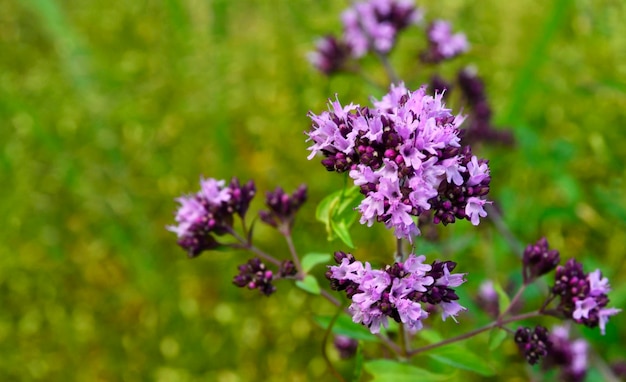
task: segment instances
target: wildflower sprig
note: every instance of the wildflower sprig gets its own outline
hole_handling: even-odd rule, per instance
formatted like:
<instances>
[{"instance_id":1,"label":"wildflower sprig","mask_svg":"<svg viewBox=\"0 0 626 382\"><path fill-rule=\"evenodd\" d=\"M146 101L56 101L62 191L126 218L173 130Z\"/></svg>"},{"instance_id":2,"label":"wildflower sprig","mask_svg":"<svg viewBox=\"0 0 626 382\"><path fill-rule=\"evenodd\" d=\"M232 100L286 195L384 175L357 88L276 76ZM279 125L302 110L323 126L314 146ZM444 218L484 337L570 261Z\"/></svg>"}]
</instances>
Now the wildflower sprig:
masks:
<instances>
[{"instance_id":1,"label":"wildflower sprig","mask_svg":"<svg viewBox=\"0 0 626 382\"><path fill-rule=\"evenodd\" d=\"M472 149L484 143L513 144L512 132L492 127L491 110L482 80L473 67L460 68L454 85L437 75L423 81L432 84L412 87L402 82L389 59L403 30L414 27L423 28L426 48L414 56L424 65L435 66L464 54L470 48L464 33L456 32L449 21L438 19L426 23L424 13L407 0L370 0L355 3L342 14L343 35L322 37L308 60L326 76L356 73L367 79L357 62L367 55L376 56L389 78L388 92L368 106L340 102L338 94L328 102L328 111L309 112L310 128L305 132L310 158L321 157L321 163L327 171L346 174L352 184L322 200L316 214L329 231L329 239L339 237L347 246L354 247L348 228L356 220L369 227L378 222L393 232L397 245L392 261L379 267L338 249L333 255L313 253L301 257L292 237L296 217L308 195L304 184L288 195L281 187L266 193L265 206L249 224L249 206L257 190L253 181L243 185L234 177L228 185L222 180L201 178L199 192L177 198L176 224L167 228L178 236L178 243L192 257L221 248L245 250L256 256L239 266L232 284L257 290L266 297L276 292L275 280L291 280L303 290L322 297L338 308L333 319L317 321L325 327L324 344L332 331L336 333L334 343L342 360L361 353L364 345L356 340L377 340L386 350L380 353L393 360L366 361L364 369L375 377L440 380L448 377L406 364L409 359L424 354L487 377L496 373L486 360L469 355L458 343L490 331L490 348L495 349L508 337L529 365L540 364L543 369L558 368L562 381L583 381L587 373L589 344L583 339L570 338L570 329L577 324L598 329L604 336L610 318L622 310L609 305L610 282L599 269L586 274L582 264L571 258L561 265L561 255L543 238L521 250L521 283L511 297L495 280L473 280L473 270L465 259L428 259L417 250L424 229L465 220L476 226L490 218L509 241L515 241L488 195L492 186L489 161L474 154ZM482 282L475 301L492 321L447 338L427 333L433 323L432 316L440 315L445 325L459 324L466 328L469 301L463 302L458 291L471 281ZM253 244L254 222L266 223L284 237L290 255L277 256L281 249L267 252ZM524 294L532 284L546 290L542 304L522 312ZM446 104L449 93L456 87L466 114L455 113ZM320 283L311 272L314 266L325 264L327 284ZM323 357L336 379L343 378L323 349ZM565 324L548 329L542 324L546 318L563 320ZM553 271L554 281L544 286ZM534 326L513 326L532 321Z\"/></svg>"}]
</instances>

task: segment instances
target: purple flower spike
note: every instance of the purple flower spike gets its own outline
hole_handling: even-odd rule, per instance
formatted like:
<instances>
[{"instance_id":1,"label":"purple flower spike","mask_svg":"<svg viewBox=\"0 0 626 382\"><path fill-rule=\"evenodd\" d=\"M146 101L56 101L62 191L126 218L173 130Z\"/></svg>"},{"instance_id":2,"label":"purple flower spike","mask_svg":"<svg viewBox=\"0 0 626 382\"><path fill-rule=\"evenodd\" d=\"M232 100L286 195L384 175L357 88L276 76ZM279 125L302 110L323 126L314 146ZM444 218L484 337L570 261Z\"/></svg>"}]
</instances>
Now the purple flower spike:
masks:
<instances>
[{"instance_id":1,"label":"purple flower spike","mask_svg":"<svg viewBox=\"0 0 626 382\"><path fill-rule=\"evenodd\" d=\"M425 86L412 93L402 84L391 86L390 91L379 100L375 100L373 109L356 105L342 106L339 101L330 102L329 111L317 115L309 112L313 128L306 134L311 142L309 160L318 153L324 154L323 165L330 171L344 172L349 170L349 175L365 196L358 209L361 214L360 223L370 226L375 222L383 222L387 228L394 229L396 237L411 240L420 233L414 218L433 213L433 223L451 224L457 219L470 220L475 226L486 214L484 207L491 180L487 161L473 156L469 147L460 147L459 127L464 118L452 114L442 102L443 94L437 93L433 96L427 95Z\"/></svg>"},{"instance_id":2,"label":"purple flower spike","mask_svg":"<svg viewBox=\"0 0 626 382\"><path fill-rule=\"evenodd\" d=\"M309 53L308 57L309 61L314 67L327 76L337 73L343 70L350 53L348 46L343 42L332 36L326 36L318 40L316 46L316 51Z\"/></svg>"},{"instance_id":3,"label":"purple flower spike","mask_svg":"<svg viewBox=\"0 0 626 382\"><path fill-rule=\"evenodd\" d=\"M339 353L341 359L347 359L351 358L356 354L358 346L358 341L352 338L340 335L336 335L334 339L333 343L335 347Z\"/></svg>"},{"instance_id":4,"label":"purple flower spike","mask_svg":"<svg viewBox=\"0 0 626 382\"><path fill-rule=\"evenodd\" d=\"M441 304L443 321L448 317L453 318L465 308L457 303L458 297L453 288L465 282L463 274L450 274L457 264L453 262L434 262L433 265L424 264L425 256L410 255L404 263L398 262L381 270L372 269L370 264L356 261L352 255L337 251L334 258L339 265L330 267L326 275L330 282L333 290L344 290L353 303L348 307L354 322L361 323L369 328L372 333L379 333L381 325L386 327L389 318L405 325L408 331L414 333L423 327L422 321L429 316L428 309Z\"/></svg>"},{"instance_id":5,"label":"purple flower spike","mask_svg":"<svg viewBox=\"0 0 626 382\"><path fill-rule=\"evenodd\" d=\"M357 3L342 13L342 20L344 28L344 39L349 48L353 57L358 59L370 51L386 54L393 49L399 32L412 24L418 23L422 18L422 13L408 0L370 0Z\"/></svg>"},{"instance_id":6,"label":"purple flower spike","mask_svg":"<svg viewBox=\"0 0 626 382\"><path fill-rule=\"evenodd\" d=\"M582 382L586 377L588 366L588 343L583 339L569 340L569 326L556 326L552 328L549 338L552 345L550 351L543 364L544 368L548 369L557 366L560 370L560 379L563 381L576 382Z\"/></svg>"},{"instance_id":7,"label":"purple flower spike","mask_svg":"<svg viewBox=\"0 0 626 382\"><path fill-rule=\"evenodd\" d=\"M421 57L423 61L433 63L438 63L444 60L451 59L467 51L469 47L466 37L463 33L452 34L452 29L449 22L442 20L436 20L429 25L427 32L429 43L429 50L423 53Z\"/></svg>"},{"instance_id":8,"label":"purple flower spike","mask_svg":"<svg viewBox=\"0 0 626 382\"><path fill-rule=\"evenodd\" d=\"M246 287L250 289L257 289L264 295L268 296L275 292L276 288L273 284L272 286L273 272L267 269L264 263L258 258L253 258L246 263L239 266L239 274L234 277L233 284L239 287Z\"/></svg>"},{"instance_id":9,"label":"purple flower spike","mask_svg":"<svg viewBox=\"0 0 626 382\"><path fill-rule=\"evenodd\" d=\"M177 234L179 245L188 251L189 257L195 257L204 251L218 248L221 244L216 240L215 235L223 235L229 232L233 223L233 216L236 212L243 219L251 200L255 193L255 187L252 181L241 187L237 179L233 178L229 186L225 186L225 181L211 178L205 179L201 178L200 185L200 191L193 195L185 196L175 199L180 205L175 218L177 225L168 226L167 229Z\"/></svg>"},{"instance_id":10,"label":"purple flower spike","mask_svg":"<svg viewBox=\"0 0 626 382\"><path fill-rule=\"evenodd\" d=\"M274 192L268 192L266 196L266 205L270 211L260 211L259 216L263 222L285 232L289 232L293 226L295 215L307 198L307 187L302 185L290 196L287 194L278 186Z\"/></svg>"},{"instance_id":11,"label":"purple flower spike","mask_svg":"<svg viewBox=\"0 0 626 382\"><path fill-rule=\"evenodd\" d=\"M560 302L557 308L566 318L570 318L577 323L585 325L592 328L599 327L602 334L604 335L606 325L610 317L620 312L622 309L611 308L607 308L609 301L607 294L610 290L608 279L602 277L600 269L588 274L584 273L582 265L571 258L564 266L558 266L556 270L555 279L555 283L552 289L552 293L560 297Z\"/></svg>"},{"instance_id":12,"label":"purple flower spike","mask_svg":"<svg viewBox=\"0 0 626 382\"><path fill-rule=\"evenodd\" d=\"M524 283L528 284L537 278L555 269L560 261L560 256L558 250L549 250L547 238L543 237L536 244L529 244L524 251L523 256L523 273Z\"/></svg>"},{"instance_id":13,"label":"purple flower spike","mask_svg":"<svg viewBox=\"0 0 626 382\"><path fill-rule=\"evenodd\" d=\"M541 326L536 326L534 331L527 327L521 327L516 331L514 339L520 350L524 355L528 363L532 365L536 364L539 360L547 356L551 349L552 344L549 338L549 334L546 328Z\"/></svg>"}]
</instances>

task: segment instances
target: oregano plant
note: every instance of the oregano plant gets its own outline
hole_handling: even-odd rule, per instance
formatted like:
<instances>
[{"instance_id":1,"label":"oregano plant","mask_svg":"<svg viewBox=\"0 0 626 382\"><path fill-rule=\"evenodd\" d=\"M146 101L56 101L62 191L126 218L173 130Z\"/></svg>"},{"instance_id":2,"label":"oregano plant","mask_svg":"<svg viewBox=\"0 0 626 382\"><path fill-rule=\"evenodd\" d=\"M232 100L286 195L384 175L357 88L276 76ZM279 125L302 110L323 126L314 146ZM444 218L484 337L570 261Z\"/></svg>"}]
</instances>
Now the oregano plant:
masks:
<instances>
[{"instance_id":1,"label":"oregano plant","mask_svg":"<svg viewBox=\"0 0 626 382\"><path fill-rule=\"evenodd\" d=\"M482 145L513 145L512 132L492 126L489 101L476 68L462 67L453 81L436 74L416 86L403 82L389 59L403 30L420 27L425 37L425 50L415 53L416 60L433 69L471 49L466 37L445 20L426 20L425 13L406 0L371 0L353 3L341 16L343 32L339 37L329 35L320 39L308 59L324 76L347 75L385 89L384 95L363 106L334 95L329 98L327 110L309 112L310 126L305 133L309 160L319 160L324 170L344 175L347 185L317 202L316 217L324 226L329 240L341 243L334 253L321 253L314 248L302 251L294 246L293 227L302 205L308 200L305 184L290 193L278 188L265 194L265 209L252 214L248 208L257 191L253 181L242 184L236 177L229 181L210 178L200 180L199 191L180 197L174 225L167 227L178 236L178 244L193 258L205 251L227 248L245 251L254 256L239 267L232 284L270 296L276 292L278 280L285 280L337 307L333 317L315 317L326 342L332 341L341 359L356 358L352 375L341 374L328 355L324 354L329 370L339 380L361 380L368 376L377 381L419 380L440 381L455 379L456 370L465 370L484 377L495 377L499 371L481 354L470 352L463 344L468 339L485 334L489 338L485 353L498 351L505 340L516 344L520 360L541 371L551 370L562 381L583 381L590 366L590 345L572 329L577 325L598 329L603 335L611 318L622 311L609 303L610 284L600 269L591 270L572 258L564 260L544 237L527 245L519 259L521 282L512 290L505 290L495 279L475 280L480 286L478 295L464 302L461 292L476 266L455 254L432 258L420 252L420 246L438 226L447 226L465 220L476 226L490 219L502 226L499 210L490 197L491 179L489 160L473 152ZM383 224L396 243L384 264L374 264L351 253L359 244L352 239L351 230L365 228ZM286 241L289 254L257 247L254 240L254 224L265 224L275 229ZM389 82L378 85L360 64L369 56L376 58ZM464 318L470 306L484 311L492 320L479 327L465 327ZM525 291L532 287L543 293L542 304L527 308L521 304ZM435 320L467 328L463 333L450 336L432 329ZM457 88L456 98L464 107L462 111L449 108L446 104ZM423 355L448 367L429 367L429 363L413 361ZM311 270L325 265L325 279L317 279ZM368 347L382 347L374 359L367 358ZM604 371L607 379L615 378L608 369Z\"/></svg>"}]
</instances>

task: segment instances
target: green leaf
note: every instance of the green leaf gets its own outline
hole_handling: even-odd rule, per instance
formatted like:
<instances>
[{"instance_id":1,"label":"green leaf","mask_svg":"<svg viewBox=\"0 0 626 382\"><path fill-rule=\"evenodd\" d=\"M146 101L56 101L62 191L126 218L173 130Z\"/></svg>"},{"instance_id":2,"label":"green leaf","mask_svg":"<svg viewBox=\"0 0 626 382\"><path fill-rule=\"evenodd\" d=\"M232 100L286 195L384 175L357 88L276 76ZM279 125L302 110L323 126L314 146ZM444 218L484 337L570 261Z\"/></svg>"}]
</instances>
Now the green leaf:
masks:
<instances>
[{"instance_id":1,"label":"green leaf","mask_svg":"<svg viewBox=\"0 0 626 382\"><path fill-rule=\"evenodd\" d=\"M365 370L373 376L373 381L378 382L413 382L417 381L424 382L430 382L447 381L451 380L452 376L448 375L435 374L423 369L418 368L409 364L391 360L381 359L366 362L364 366Z\"/></svg>"},{"instance_id":2,"label":"green leaf","mask_svg":"<svg viewBox=\"0 0 626 382\"><path fill-rule=\"evenodd\" d=\"M351 247L354 247L349 233L349 229L357 219L359 213L354 209L358 206L360 197L360 187L350 187L335 192L325 197L318 205L316 209L316 219L325 225L329 241L338 237L345 243Z\"/></svg>"},{"instance_id":3,"label":"green leaf","mask_svg":"<svg viewBox=\"0 0 626 382\"><path fill-rule=\"evenodd\" d=\"M336 192L327 196L323 199L320 202L317 206L315 215L317 220L327 225L328 225L330 218L331 205L334 203L337 203Z\"/></svg>"},{"instance_id":4,"label":"green leaf","mask_svg":"<svg viewBox=\"0 0 626 382\"><path fill-rule=\"evenodd\" d=\"M498 282L494 282L493 285L495 290L498 295L499 311L501 312L505 312L508 308L510 304L510 299L509 297Z\"/></svg>"},{"instance_id":5,"label":"green leaf","mask_svg":"<svg viewBox=\"0 0 626 382\"><path fill-rule=\"evenodd\" d=\"M355 357L355 362L353 375L353 379L351 379L355 382L358 382L361 378L362 372L363 370L364 358L362 350L362 343L360 342L359 341Z\"/></svg>"},{"instance_id":6,"label":"green leaf","mask_svg":"<svg viewBox=\"0 0 626 382\"><path fill-rule=\"evenodd\" d=\"M495 374L493 368L485 362L484 358L480 357L466 348L458 345L450 345L430 350L424 354L433 359L445 364L458 368L474 372L484 376L492 376Z\"/></svg>"},{"instance_id":7,"label":"green leaf","mask_svg":"<svg viewBox=\"0 0 626 382\"><path fill-rule=\"evenodd\" d=\"M374 335L364 326L353 322L351 318L345 314L341 314L336 320L332 328L332 333L359 340L368 341L378 341L378 338ZM322 328L326 329L331 321L333 317L323 316L317 316L313 318Z\"/></svg>"},{"instance_id":8,"label":"green leaf","mask_svg":"<svg viewBox=\"0 0 626 382\"><path fill-rule=\"evenodd\" d=\"M490 331L489 342L488 341L489 351L493 351L499 348L503 342L507 337L507 333L506 331L496 327Z\"/></svg>"},{"instance_id":9,"label":"green leaf","mask_svg":"<svg viewBox=\"0 0 626 382\"><path fill-rule=\"evenodd\" d=\"M312 294L318 295L322 292L316 278L312 275L307 275L301 280L296 281L296 286Z\"/></svg>"},{"instance_id":10,"label":"green leaf","mask_svg":"<svg viewBox=\"0 0 626 382\"><path fill-rule=\"evenodd\" d=\"M314 267L319 264L328 263L331 259L331 255L323 253L308 253L302 258L301 262L302 270L307 273Z\"/></svg>"},{"instance_id":11,"label":"green leaf","mask_svg":"<svg viewBox=\"0 0 626 382\"><path fill-rule=\"evenodd\" d=\"M349 232L349 227L347 223L343 221L339 221L331 220L331 226L333 233L337 235L349 248L355 248Z\"/></svg>"}]
</instances>

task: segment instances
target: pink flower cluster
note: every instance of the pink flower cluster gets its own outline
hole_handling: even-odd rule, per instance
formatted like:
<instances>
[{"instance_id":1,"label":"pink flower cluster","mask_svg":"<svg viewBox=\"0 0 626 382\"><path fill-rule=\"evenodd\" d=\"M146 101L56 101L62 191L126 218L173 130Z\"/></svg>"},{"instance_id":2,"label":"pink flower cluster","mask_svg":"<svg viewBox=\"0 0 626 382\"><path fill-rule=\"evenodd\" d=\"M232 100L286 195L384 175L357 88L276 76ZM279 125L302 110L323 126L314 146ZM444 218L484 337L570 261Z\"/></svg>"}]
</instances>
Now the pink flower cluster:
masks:
<instances>
[{"instance_id":1,"label":"pink flower cluster","mask_svg":"<svg viewBox=\"0 0 626 382\"><path fill-rule=\"evenodd\" d=\"M464 117L452 115L442 102L443 94L427 95L425 87L410 92L402 83L397 86L392 85L390 91L370 108L352 104L343 107L338 100L330 103L329 111L309 115L313 123L307 139L311 142L309 160L319 153L326 157L321 163L330 171L344 172L349 170L349 175L366 197L358 208L361 214L360 223L370 226L376 221L384 222L387 228L393 228L397 237L411 239L420 233L412 216L433 212L433 222L453 223L456 219L468 219L475 225L486 215L484 208L491 178L487 161L472 155L470 147L460 147L459 127Z\"/></svg>"},{"instance_id":2,"label":"pink flower cluster","mask_svg":"<svg viewBox=\"0 0 626 382\"><path fill-rule=\"evenodd\" d=\"M416 256L412 254L403 262L398 262L381 270L372 268L370 264L358 261L350 254L338 252L334 256L338 266L330 266L326 276L331 282L331 289L344 290L353 303L348 307L354 322L367 326L372 333L379 333L381 326L387 327L389 317L402 324L411 332L416 332L423 327L422 320L429 316L428 310L423 308L422 304L436 305L441 307L443 321L448 317L454 318L461 311L466 309L457 303L458 297L452 288L465 283L464 274L451 274L457 264L451 261L435 261L432 265L424 264L425 256Z\"/></svg>"}]
</instances>

